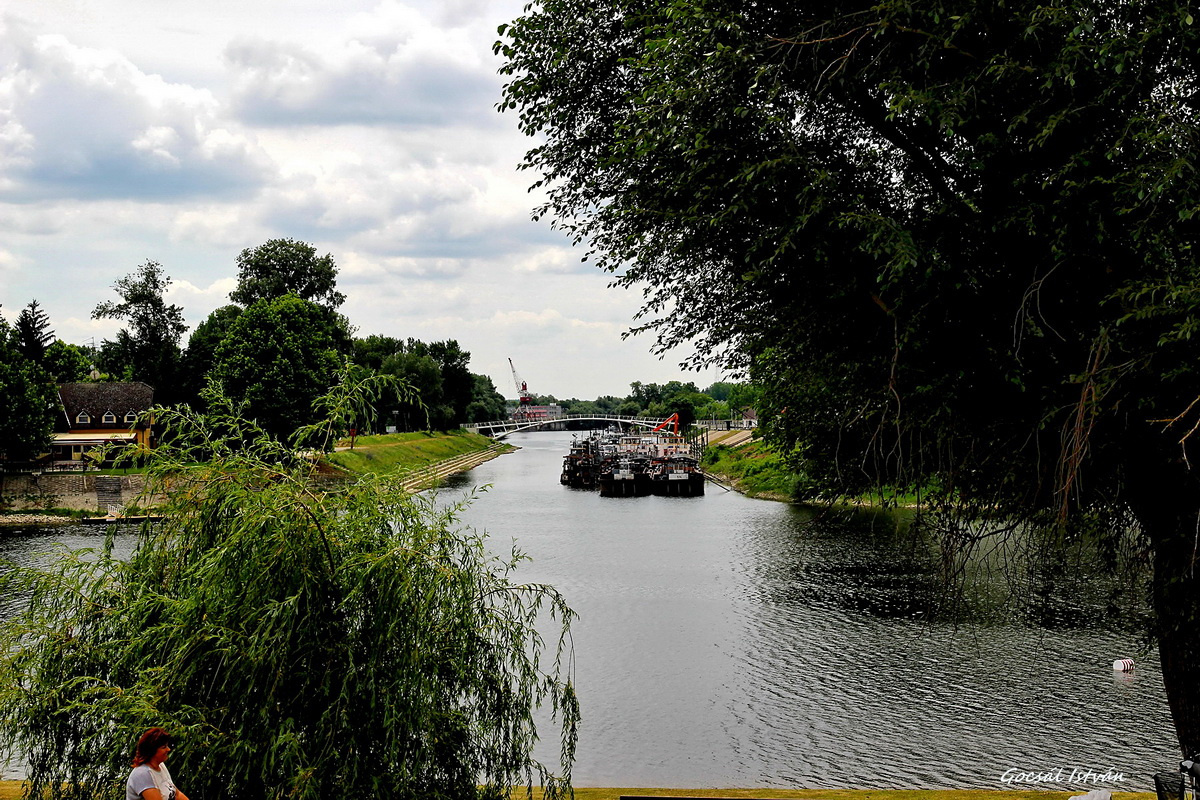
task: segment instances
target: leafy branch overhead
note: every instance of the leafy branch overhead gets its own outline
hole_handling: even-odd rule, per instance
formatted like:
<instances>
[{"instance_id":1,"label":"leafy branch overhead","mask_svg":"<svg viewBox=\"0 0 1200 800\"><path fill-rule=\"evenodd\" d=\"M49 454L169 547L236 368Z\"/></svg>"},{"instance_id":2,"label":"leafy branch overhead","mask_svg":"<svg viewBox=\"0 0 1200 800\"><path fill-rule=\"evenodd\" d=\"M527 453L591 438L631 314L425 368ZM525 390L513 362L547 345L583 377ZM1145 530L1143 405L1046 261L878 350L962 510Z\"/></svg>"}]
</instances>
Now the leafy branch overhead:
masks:
<instances>
[{"instance_id":1,"label":"leafy branch overhead","mask_svg":"<svg viewBox=\"0 0 1200 800\"><path fill-rule=\"evenodd\" d=\"M884 486L921 490L927 524L944 539L950 565L987 536L1040 527L1111 543L1135 520L1155 567L1156 634L1179 743L1189 754L1200 750L1200 579L1193 570L1200 489L1189 431L1200 422L1200 218L1194 154L1200 151L1200 27L1183 5L1075 0L1054 6L1030 0L988 5L959 0L749 4L724 0L543 0L501 30L497 48L507 80L501 105L535 141L523 161L547 199L533 215L549 217L621 285L644 296L636 331L651 333L659 352L690 342L698 360L745 372L763 389L759 411L764 431L801 476L808 496L830 498Z\"/></svg>"}]
</instances>

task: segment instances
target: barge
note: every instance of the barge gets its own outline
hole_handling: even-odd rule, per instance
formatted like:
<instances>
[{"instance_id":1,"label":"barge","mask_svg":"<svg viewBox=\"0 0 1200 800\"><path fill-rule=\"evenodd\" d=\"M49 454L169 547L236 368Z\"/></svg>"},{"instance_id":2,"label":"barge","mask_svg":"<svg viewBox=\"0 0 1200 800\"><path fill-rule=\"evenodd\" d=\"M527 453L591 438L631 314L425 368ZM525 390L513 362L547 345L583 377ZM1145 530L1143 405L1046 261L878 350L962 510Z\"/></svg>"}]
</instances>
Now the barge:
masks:
<instances>
[{"instance_id":1,"label":"barge","mask_svg":"<svg viewBox=\"0 0 1200 800\"><path fill-rule=\"evenodd\" d=\"M674 416L650 432L638 434L624 434L615 430L597 431L583 438L575 437L563 462L560 483L573 488L598 489L603 497L639 497L649 495L684 497L703 496L706 477L701 469L692 443L678 433L678 416ZM663 428L673 422L675 430L668 432Z\"/></svg>"}]
</instances>

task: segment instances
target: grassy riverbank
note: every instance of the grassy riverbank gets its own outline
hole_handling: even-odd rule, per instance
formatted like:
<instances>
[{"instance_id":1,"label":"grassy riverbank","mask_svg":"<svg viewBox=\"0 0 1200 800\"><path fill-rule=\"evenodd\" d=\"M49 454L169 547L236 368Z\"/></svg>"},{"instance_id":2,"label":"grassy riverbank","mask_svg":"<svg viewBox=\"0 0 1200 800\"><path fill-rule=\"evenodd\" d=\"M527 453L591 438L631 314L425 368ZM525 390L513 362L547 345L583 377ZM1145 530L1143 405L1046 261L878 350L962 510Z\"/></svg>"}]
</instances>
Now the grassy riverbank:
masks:
<instances>
[{"instance_id":1,"label":"grassy riverbank","mask_svg":"<svg viewBox=\"0 0 1200 800\"><path fill-rule=\"evenodd\" d=\"M795 499L796 486L800 478L788 468L780 456L760 440L752 439L744 443L733 447L722 444L710 445L705 451L702 464L704 470L722 479L747 496L765 499L788 501Z\"/></svg>"},{"instance_id":2,"label":"grassy riverbank","mask_svg":"<svg viewBox=\"0 0 1200 800\"><path fill-rule=\"evenodd\" d=\"M617 800L623 795L667 797L676 796L736 798L747 800L758 798L782 798L800 800L1063 800L1072 795L1084 792L1003 791L983 790L861 790L711 789L611 788L574 788L575 800ZM0 781L0 800L16 800L22 797L20 781ZM1155 800L1154 793L1113 792L1113 800ZM513 792L513 800L527 797L523 789ZM534 791L535 800L540 800L541 793Z\"/></svg>"},{"instance_id":3,"label":"grassy riverbank","mask_svg":"<svg viewBox=\"0 0 1200 800\"><path fill-rule=\"evenodd\" d=\"M475 452L486 450L495 443L491 438L461 430L449 432L423 432L388 434L358 437L352 450L348 439L338 443L338 449L328 455L328 462L351 473L375 472L380 474L398 471L418 470L438 462Z\"/></svg>"},{"instance_id":4,"label":"grassy riverbank","mask_svg":"<svg viewBox=\"0 0 1200 800\"><path fill-rule=\"evenodd\" d=\"M767 444L755 438L731 446L718 442L709 446L705 451L702 463L704 471L714 475L749 497L789 502L808 502L797 495L803 478L789 468L782 457ZM898 507L915 507L919 498L915 493L886 489L878 492L840 499L834 503L853 506Z\"/></svg>"}]
</instances>

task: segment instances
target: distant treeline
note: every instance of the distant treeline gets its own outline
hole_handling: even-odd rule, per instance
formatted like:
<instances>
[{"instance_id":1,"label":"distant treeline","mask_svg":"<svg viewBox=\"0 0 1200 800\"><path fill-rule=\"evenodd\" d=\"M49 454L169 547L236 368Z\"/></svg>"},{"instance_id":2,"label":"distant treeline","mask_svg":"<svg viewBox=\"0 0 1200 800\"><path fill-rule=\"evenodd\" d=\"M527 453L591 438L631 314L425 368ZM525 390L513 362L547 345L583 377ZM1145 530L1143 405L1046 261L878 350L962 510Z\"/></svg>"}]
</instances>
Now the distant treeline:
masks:
<instances>
[{"instance_id":1,"label":"distant treeline","mask_svg":"<svg viewBox=\"0 0 1200 800\"><path fill-rule=\"evenodd\" d=\"M681 424L688 425L697 420L714 419L739 419L758 404L758 390L752 385L728 382L717 382L702 390L693 382L670 381L664 384L632 382L630 394L624 398L610 395L598 397L594 400L558 399L553 396L535 396L535 402L542 404L558 403L567 414L614 414L663 418L678 413Z\"/></svg>"},{"instance_id":2,"label":"distant treeline","mask_svg":"<svg viewBox=\"0 0 1200 800\"><path fill-rule=\"evenodd\" d=\"M0 457L20 460L47 449L57 411L56 384L81 381L141 381L153 387L157 404L186 404L203 409L205 388L211 383L244 408L244 415L281 438L311 421L313 401L327 390L346 361L363 370L402 377L421 400L386 403L359 419L360 430L377 432L393 426L401 431L450 429L464 423L507 417L506 401L489 377L469 371L470 355L453 339L431 342L380 335L358 336L349 319L338 311L345 298L336 288L337 267L331 255L319 255L310 244L289 239L275 239L245 250L237 257L238 282L228 304L215 310L184 340L183 308L164 299L171 280L160 263L148 261L113 284L118 299L97 304L91 315L125 322L114 338L93 347L67 343L55 337L47 314L35 298L22 310L12 326L0 320ZM664 385L633 383L628 398L605 396L592 401L540 399L561 404L571 413L606 412L663 416L678 412L684 421L709 417L725 418L753 402L751 390L743 386L718 382L703 393L693 384L673 381Z\"/></svg>"}]
</instances>

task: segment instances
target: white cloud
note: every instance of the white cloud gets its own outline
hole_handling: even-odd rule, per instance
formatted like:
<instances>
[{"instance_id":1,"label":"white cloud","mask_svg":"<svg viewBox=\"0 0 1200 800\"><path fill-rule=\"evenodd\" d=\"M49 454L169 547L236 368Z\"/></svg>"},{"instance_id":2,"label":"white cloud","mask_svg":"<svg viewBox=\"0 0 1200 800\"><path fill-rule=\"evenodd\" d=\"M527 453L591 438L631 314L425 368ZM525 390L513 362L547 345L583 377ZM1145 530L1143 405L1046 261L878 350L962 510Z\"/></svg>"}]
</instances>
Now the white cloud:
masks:
<instances>
[{"instance_id":1,"label":"white cloud","mask_svg":"<svg viewBox=\"0 0 1200 800\"><path fill-rule=\"evenodd\" d=\"M7 250L0 248L0 279L3 279L7 274L15 272L18 268L19 260L17 256Z\"/></svg>"},{"instance_id":2,"label":"white cloud","mask_svg":"<svg viewBox=\"0 0 1200 800\"><path fill-rule=\"evenodd\" d=\"M191 205L175 211L167 227L167 238L174 243L202 244L206 246L218 246L228 249L237 248L240 252L251 240L270 238L269 232L256 225L254 221L246 218L246 208L237 205L217 204Z\"/></svg>"},{"instance_id":3,"label":"white cloud","mask_svg":"<svg viewBox=\"0 0 1200 800\"><path fill-rule=\"evenodd\" d=\"M296 45L244 41L232 46L226 55L235 74L235 105L242 119L264 125L323 125L346 124L428 126L468 121L480 127L498 126L486 102L494 96L494 84L483 75L447 60L430 56L406 59L386 58L366 47L353 48L338 64Z\"/></svg>"},{"instance_id":4,"label":"white cloud","mask_svg":"<svg viewBox=\"0 0 1200 800\"><path fill-rule=\"evenodd\" d=\"M522 330L536 329L539 336L549 332L571 329L578 331L590 331L610 335L620 333L620 328L607 322L564 316L558 309L546 308L538 312L523 310L503 312L498 310L489 320L490 324L518 328Z\"/></svg>"},{"instance_id":5,"label":"white cloud","mask_svg":"<svg viewBox=\"0 0 1200 800\"><path fill-rule=\"evenodd\" d=\"M452 27L441 27L410 6L386 2L369 13L352 16L340 41L326 42L320 50L295 42L273 41L258 37L241 37L229 45L224 56L233 76L235 104L242 119L265 125L377 125L425 127L467 123L473 127L496 129L501 125L492 109L498 98L498 82L493 64L479 46L478 31Z\"/></svg>"},{"instance_id":6,"label":"white cloud","mask_svg":"<svg viewBox=\"0 0 1200 800\"><path fill-rule=\"evenodd\" d=\"M513 357L536 390L567 397L624 391L630 381L663 382L679 376L672 363L648 354L649 339L620 340L638 304L638 294L606 289L609 278L583 262L561 233L528 218L539 197L525 192L535 176L514 170L530 141L518 133L514 116L495 113L501 80L491 51L496 25L518 15L524 0L347 0L336 7L323 0L288 0L287 4L218 0L192 5L11 0L4 8L26 17L25 28L9 19L0 25L0 231L0 299L13 314L34 297L43 303L60 338L77 343L113 337L121 322L86 318L96 303L114 298L112 283L149 258L160 261L174 280L169 293L192 328L227 300L236 279L236 255L276 236L303 239L337 260L347 316L362 332L432 340L454 338L473 354L471 368L509 387L507 357Z\"/></svg>"},{"instance_id":7,"label":"white cloud","mask_svg":"<svg viewBox=\"0 0 1200 800\"><path fill-rule=\"evenodd\" d=\"M217 280L206 286L198 286L186 280L174 280L164 295L167 301L185 308L216 308L230 303L229 294L237 287L237 279L231 276Z\"/></svg>"},{"instance_id":8,"label":"white cloud","mask_svg":"<svg viewBox=\"0 0 1200 800\"><path fill-rule=\"evenodd\" d=\"M221 117L219 105L210 91L165 81L160 76L146 74L119 53L76 46L59 34L32 35L12 23L0 28L0 53L4 56L0 80L0 198L24 202L41 198L88 198L129 197L169 199L198 196L242 196L254 193L271 174L271 163L249 137Z\"/></svg>"}]
</instances>

